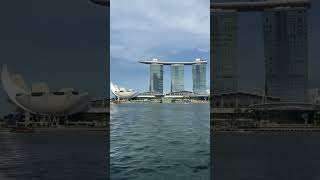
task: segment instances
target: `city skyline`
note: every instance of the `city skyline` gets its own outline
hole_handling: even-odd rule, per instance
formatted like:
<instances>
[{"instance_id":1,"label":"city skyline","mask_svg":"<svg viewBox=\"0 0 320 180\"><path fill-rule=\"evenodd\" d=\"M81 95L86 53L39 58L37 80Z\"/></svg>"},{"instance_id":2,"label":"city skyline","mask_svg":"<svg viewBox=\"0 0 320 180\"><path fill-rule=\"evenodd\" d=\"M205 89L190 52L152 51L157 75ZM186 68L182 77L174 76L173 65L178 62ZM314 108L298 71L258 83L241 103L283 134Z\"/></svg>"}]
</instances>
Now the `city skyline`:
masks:
<instances>
[{"instance_id":1,"label":"city skyline","mask_svg":"<svg viewBox=\"0 0 320 180\"><path fill-rule=\"evenodd\" d=\"M149 91L149 68L140 64L138 61L145 59L152 59L154 58L174 61L191 60L199 58L209 60L210 56L209 40L210 36L209 19L210 19L208 10L209 2L205 0L198 1L192 0L187 2L180 0L173 2L168 0L162 1L154 1L138 0L133 4L128 5L128 1L122 0L112 2L111 9L111 72L111 81L123 87L134 89L141 92ZM165 93L171 91L171 71L170 67L163 67L163 71L164 75L163 80L163 89ZM185 67L184 72L184 90L193 91L192 78L192 67ZM208 80L207 84L209 85L209 63L207 66L206 76ZM163 13L163 9L166 9L166 13Z\"/></svg>"}]
</instances>

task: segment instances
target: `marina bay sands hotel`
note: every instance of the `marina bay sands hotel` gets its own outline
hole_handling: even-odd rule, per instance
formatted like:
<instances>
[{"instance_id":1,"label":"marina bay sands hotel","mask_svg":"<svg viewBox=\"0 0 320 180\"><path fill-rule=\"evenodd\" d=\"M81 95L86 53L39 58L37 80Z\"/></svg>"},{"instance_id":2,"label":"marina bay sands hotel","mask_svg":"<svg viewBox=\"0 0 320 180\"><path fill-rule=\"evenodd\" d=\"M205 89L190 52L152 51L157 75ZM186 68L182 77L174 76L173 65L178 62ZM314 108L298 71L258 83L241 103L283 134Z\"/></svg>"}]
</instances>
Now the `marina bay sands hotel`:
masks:
<instances>
[{"instance_id":1,"label":"marina bay sands hotel","mask_svg":"<svg viewBox=\"0 0 320 180\"><path fill-rule=\"evenodd\" d=\"M308 28L307 24L308 10L310 7L310 0L215 0L211 0L210 11L211 17L210 21L211 35L211 80L214 84L212 94L218 94L238 91L239 78L238 71L238 57L237 52L238 40L238 15L243 12L249 13L252 12L261 12L262 18L261 17L262 24L264 44L265 83L264 87L266 96L279 97L281 101L292 102L304 102L306 99L306 92L308 84ZM246 68L250 71L250 66Z\"/></svg>"},{"instance_id":2,"label":"marina bay sands hotel","mask_svg":"<svg viewBox=\"0 0 320 180\"><path fill-rule=\"evenodd\" d=\"M143 64L150 64L150 82L149 91L158 93L163 94L163 66L168 64L171 68L171 92L175 92L184 91L184 65L192 65L192 71L193 89L193 93L197 95L206 95L206 67L207 61L199 59L194 60L196 61L186 62L178 62L160 61L157 59L151 59L153 60L138 61Z\"/></svg>"}]
</instances>

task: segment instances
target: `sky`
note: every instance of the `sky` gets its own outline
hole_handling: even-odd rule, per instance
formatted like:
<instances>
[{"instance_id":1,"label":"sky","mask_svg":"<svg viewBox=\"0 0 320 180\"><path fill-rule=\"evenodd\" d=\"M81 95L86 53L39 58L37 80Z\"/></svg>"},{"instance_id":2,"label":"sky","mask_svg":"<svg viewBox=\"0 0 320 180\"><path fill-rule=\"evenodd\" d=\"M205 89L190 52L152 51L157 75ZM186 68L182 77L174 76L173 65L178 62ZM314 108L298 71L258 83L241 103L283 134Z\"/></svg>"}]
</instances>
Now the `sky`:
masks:
<instances>
[{"instance_id":1,"label":"sky","mask_svg":"<svg viewBox=\"0 0 320 180\"><path fill-rule=\"evenodd\" d=\"M149 66L147 65L138 63L139 60L153 59L154 58L170 61L194 61L197 57L208 61L207 70L207 81L209 86L210 68L210 26L209 0L160 0L129 0L118 0L111 2L110 17L110 52L111 58L110 63L111 81L114 83L124 87L134 89L140 92L144 92L149 90ZM171 77L170 66L164 67L164 93L170 92ZM192 70L190 66L185 66L185 89L192 91Z\"/></svg>"}]
</instances>

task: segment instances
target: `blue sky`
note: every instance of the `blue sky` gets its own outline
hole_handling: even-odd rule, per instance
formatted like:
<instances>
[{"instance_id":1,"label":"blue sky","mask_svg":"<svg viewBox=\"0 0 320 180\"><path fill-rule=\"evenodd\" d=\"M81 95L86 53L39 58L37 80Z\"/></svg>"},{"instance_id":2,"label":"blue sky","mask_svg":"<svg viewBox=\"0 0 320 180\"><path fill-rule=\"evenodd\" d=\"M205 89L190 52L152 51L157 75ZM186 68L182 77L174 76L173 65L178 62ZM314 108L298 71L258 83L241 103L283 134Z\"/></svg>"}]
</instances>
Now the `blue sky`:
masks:
<instances>
[{"instance_id":1,"label":"blue sky","mask_svg":"<svg viewBox=\"0 0 320 180\"><path fill-rule=\"evenodd\" d=\"M210 27L209 0L160 0L135 0L134 3L127 3L133 1L125 0L112 1L110 12L110 48L111 58L110 65L111 81L118 85L137 90L141 92L148 91L149 83L149 66L137 63L140 60L155 58L176 61L190 61L199 58L207 60L209 63L207 66L207 79L209 85L210 49ZM185 90L192 90L192 78L191 67L185 67ZM164 92L170 91L171 76L169 67L164 67Z\"/></svg>"}]
</instances>

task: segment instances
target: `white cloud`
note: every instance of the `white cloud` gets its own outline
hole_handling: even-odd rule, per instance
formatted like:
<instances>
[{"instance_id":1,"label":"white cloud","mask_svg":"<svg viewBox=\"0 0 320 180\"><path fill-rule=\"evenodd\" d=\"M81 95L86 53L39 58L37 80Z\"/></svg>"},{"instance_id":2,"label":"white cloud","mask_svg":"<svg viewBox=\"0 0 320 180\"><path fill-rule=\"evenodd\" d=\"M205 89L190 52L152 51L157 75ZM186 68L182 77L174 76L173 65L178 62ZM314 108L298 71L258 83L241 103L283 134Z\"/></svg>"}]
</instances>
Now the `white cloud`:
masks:
<instances>
[{"instance_id":1,"label":"white cloud","mask_svg":"<svg viewBox=\"0 0 320 180\"><path fill-rule=\"evenodd\" d=\"M155 57L160 58L163 56L164 51L170 53L181 52L192 49L203 52L209 49L210 25L209 0L118 0L112 2L111 11L111 57L123 60L137 61L143 58L151 58Z\"/></svg>"},{"instance_id":2,"label":"white cloud","mask_svg":"<svg viewBox=\"0 0 320 180\"><path fill-rule=\"evenodd\" d=\"M208 48L198 48L197 50L200 52L209 52L211 50Z\"/></svg>"}]
</instances>

